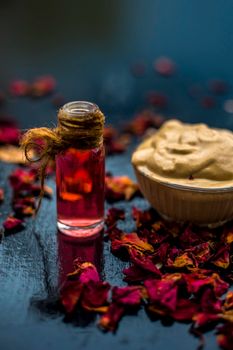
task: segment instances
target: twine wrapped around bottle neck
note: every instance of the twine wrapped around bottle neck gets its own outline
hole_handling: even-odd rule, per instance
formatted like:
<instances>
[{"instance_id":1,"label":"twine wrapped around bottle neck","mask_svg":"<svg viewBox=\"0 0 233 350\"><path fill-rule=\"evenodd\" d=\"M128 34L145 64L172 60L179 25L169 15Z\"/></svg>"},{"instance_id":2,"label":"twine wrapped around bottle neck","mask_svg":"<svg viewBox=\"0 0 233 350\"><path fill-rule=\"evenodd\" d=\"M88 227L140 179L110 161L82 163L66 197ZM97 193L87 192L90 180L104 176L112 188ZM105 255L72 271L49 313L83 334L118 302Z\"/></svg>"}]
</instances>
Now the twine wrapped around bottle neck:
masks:
<instances>
[{"instance_id":1,"label":"twine wrapped around bottle neck","mask_svg":"<svg viewBox=\"0 0 233 350\"><path fill-rule=\"evenodd\" d=\"M92 149L100 146L103 142L103 130L105 118L103 114L96 105L91 105L95 107L90 110L82 111L82 113L70 113L66 107L70 104L67 104L60 109L58 113L58 124L56 128L47 128L45 127L29 129L23 136L20 143L25 155L26 159L29 163L39 163L39 173L41 185L41 192L39 198L38 206L36 212L38 212L44 193L44 185L47 167L50 161L54 160L56 156L71 147L74 147L78 149Z\"/></svg>"}]
</instances>

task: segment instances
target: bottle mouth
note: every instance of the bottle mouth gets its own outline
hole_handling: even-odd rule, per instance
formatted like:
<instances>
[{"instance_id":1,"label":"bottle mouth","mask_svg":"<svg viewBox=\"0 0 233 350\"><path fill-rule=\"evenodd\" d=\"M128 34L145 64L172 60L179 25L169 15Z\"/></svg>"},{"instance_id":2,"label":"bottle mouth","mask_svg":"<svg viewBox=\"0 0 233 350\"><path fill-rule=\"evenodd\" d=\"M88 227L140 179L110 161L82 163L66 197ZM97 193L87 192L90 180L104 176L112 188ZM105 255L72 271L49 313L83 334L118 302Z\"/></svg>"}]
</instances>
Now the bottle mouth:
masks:
<instances>
[{"instance_id":1,"label":"bottle mouth","mask_svg":"<svg viewBox=\"0 0 233 350\"><path fill-rule=\"evenodd\" d=\"M75 101L65 104L62 108L63 110L67 115L75 117L76 116L84 116L88 114L89 113L93 113L97 110L99 110L99 107L95 104L90 102L84 101Z\"/></svg>"}]
</instances>

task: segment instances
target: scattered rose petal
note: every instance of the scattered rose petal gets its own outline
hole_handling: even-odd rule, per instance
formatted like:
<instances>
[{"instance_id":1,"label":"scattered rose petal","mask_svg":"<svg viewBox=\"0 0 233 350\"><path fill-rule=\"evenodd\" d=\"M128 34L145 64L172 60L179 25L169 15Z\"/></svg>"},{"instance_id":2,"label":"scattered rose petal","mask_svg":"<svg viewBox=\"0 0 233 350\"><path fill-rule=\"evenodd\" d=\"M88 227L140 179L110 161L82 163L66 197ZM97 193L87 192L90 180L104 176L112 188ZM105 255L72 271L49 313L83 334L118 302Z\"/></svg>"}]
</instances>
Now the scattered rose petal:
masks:
<instances>
[{"instance_id":1,"label":"scattered rose petal","mask_svg":"<svg viewBox=\"0 0 233 350\"><path fill-rule=\"evenodd\" d=\"M19 141L20 135L20 131L17 126L15 122L7 118L3 119L0 119L0 144L10 144L17 145Z\"/></svg>"},{"instance_id":2,"label":"scattered rose petal","mask_svg":"<svg viewBox=\"0 0 233 350\"><path fill-rule=\"evenodd\" d=\"M4 191L1 187L0 189L0 203L3 202L4 198Z\"/></svg>"},{"instance_id":3,"label":"scattered rose petal","mask_svg":"<svg viewBox=\"0 0 233 350\"><path fill-rule=\"evenodd\" d=\"M108 303L108 298L109 292L111 287L109 283L100 281L96 282L91 281L88 283L86 283L83 290L81 304L83 308L84 309L88 311L105 312L107 311Z\"/></svg>"},{"instance_id":4,"label":"scattered rose petal","mask_svg":"<svg viewBox=\"0 0 233 350\"><path fill-rule=\"evenodd\" d=\"M201 101L201 105L203 108L210 109L215 107L216 103L215 99L211 96L206 96L202 98Z\"/></svg>"},{"instance_id":5,"label":"scattered rose petal","mask_svg":"<svg viewBox=\"0 0 233 350\"><path fill-rule=\"evenodd\" d=\"M135 115L135 116L132 121L126 124L125 129L125 131L131 134L138 136L142 136L148 128L158 128L162 125L165 120L164 117L159 114L152 112L154 111L148 110L143 110L143 111Z\"/></svg>"},{"instance_id":6,"label":"scattered rose petal","mask_svg":"<svg viewBox=\"0 0 233 350\"><path fill-rule=\"evenodd\" d=\"M41 76L43 77L38 77L32 84L31 88L31 92L32 96L36 97L40 97L45 96L52 93L54 90L56 86L56 82L54 78L51 76Z\"/></svg>"},{"instance_id":7,"label":"scattered rose petal","mask_svg":"<svg viewBox=\"0 0 233 350\"><path fill-rule=\"evenodd\" d=\"M147 99L148 103L154 106L159 108L163 108L167 106L168 100L167 102L167 97L163 94L159 92L155 91L149 91L147 95Z\"/></svg>"},{"instance_id":8,"label":"scattered rose petal","mask_svg":"<svg viewBox=\"0 0 233 350\"><path fill-rule=\"evenodd\" d=\"M77 281L73 282L67 283L66 284L62 289L60 294L60 298L61 302L65 309L67 313L69 313L73 312L74 309L78 302L80 298L83 287L82 284Z\"/></svg>"},{"instance_id":9,"label":"scattered rose petal","mask_svg":"<svg viewBox=\"0 0 233 350\"><path fill-rule=\"evenodd\" d=\"M134 197L137 196L141 196L141 194L139 190L138 184L133 181L127 176L106 176L105 179L105 183L106 189L105 196L106 200L110 203L122 200L130 200Z\"/></svg>"},{"instance_id":10,"label":"scattered rose petal","mask_svg":"<svg viewBox=\"0 0 233 350\"><path fill-rule=\"evenodd\" d=\"M175 64L170 58L166 57L159 57L159 58L155 60L154 64L154 68L157 73L165 77L168 77L174 74L175 70Z\"/></svg>"},{"instance_id":11,"label":"scattered rose petal","mask_svg":"<svg viewBox=\"0 0 233 350\"><path fill-rule=\"evenodd\" d=\"M177 287L174 282L175 281L170 280L166 281L167 280L157 280L153 279L155 280L146 280L144 284L147 290L148 294L149 300L152 304L154 303L166 308L169 310L174 311L176 310L177 298L177 291L178 291Z\"/></svg>"},{"instance_id":12,"label":"scattered rose petal","mask_svg":"<svg viewBox=\"0 0 233 350\"><path fill-rule=\"evenodd\" d=\"M100 328L106 331L111 331L111 332L115 331L118 325L118 324L124 313L124 307L114 303L112 303L109 307L106 313L103 315L101 317L98 324Z\"/></svg>"},{"instance_id":13,"label":"scattered rose petal","mask_svg":"<svg viewBox=\"0 0 233 350\"><path fill-rule=\"evenodd\" d=\"M227 82L223 80L219 79L209 80L208 84L210 91L218 95L222 95L226 93L227 92L229 87L228 86Z\"/></svg>"},{"instance_id":14,"label":"scattered rose petal","mask_svg":"<svg viewBox=\"0 0 233 350\"><path fill-rule=\"evenodd\" d=\"M20 97L28 95L30 91L30 85L27 81L23 80L15 80L11 82L9 86L9 91L12 96L15 96Z\"/></svg>"},{"instance_id":15,"label":"scattered rose petal","mask_svg":"<svg viewBox=\"0 0 233 350\"><path fill-rule=\"evenodd\" d=\"M145 252L153 252L154 248L150 244L145 241L140 239L137 234L138 233L133 233L127 234L121 233L119 237L112 240L111 248L114 253L119 251L123 248L127 249L129 251L133 248L138 251Z\"/></svg>"},{"instance_id":16,"label":"scattered rose petal","mask_svg":"<svg viewBox=\"0 0 233 350\"><path fill-rule=\"evenodd\" d=\"M108 211L107 216L105 220L105 224L109 227L111 227L115 226L118 220L124 220L125 218L125 211L122 209L114 208L110 208Z\"/></svg>"},{"instance_id":17,"label":"scattered rose petal","mask_svg":"<svg viewBox=\"0 0 233 350\"><path fill-rule=\"evenodd\" d=\"M233 338L233 323L228 322L228 323L225 324L217 329L217 342L220 347L225 350L232 350Z\"/></svg>"},{"instance_id":18,"label":"scattered rose petal","mask_svg":"<svg viewBox=\"0 0 233 350\"><path fill-rule=\"evenodd\" d=\"M23 226L23 222L22 220L12 216L10 216L4 221L3 226L7 232L12 231L16 231L21 230Z\"/></svg>"}]
</instances>

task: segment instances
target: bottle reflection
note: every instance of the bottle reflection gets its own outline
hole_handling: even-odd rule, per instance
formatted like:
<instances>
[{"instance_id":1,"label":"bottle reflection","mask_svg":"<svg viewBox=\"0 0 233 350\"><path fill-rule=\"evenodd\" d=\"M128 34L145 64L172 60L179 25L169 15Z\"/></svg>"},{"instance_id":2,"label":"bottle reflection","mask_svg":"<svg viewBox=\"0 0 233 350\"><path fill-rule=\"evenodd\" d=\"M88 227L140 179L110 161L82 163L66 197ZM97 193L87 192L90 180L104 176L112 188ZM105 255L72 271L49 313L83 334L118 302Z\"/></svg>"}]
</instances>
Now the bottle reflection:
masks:
<instances>
[{"instance_id":1,"label":"bottle reflection","mask_svg":"<svg viewBox=\"0 0 233 350\"><path fill-rule=\"evenodd\" d=\"M81 240L78 238L71 237L64 234L59 231L57 232L58 242L58 252L60 269L59 270L59 285L62 286L66 280L67 274L73 271L74 267L73 263L75 259L79 258L82 262L89 262L93 263L96 267L99 273L101 274L103 265L103 240L102 233L94 237L87 240Z\"/></svg>"}]
</instances>

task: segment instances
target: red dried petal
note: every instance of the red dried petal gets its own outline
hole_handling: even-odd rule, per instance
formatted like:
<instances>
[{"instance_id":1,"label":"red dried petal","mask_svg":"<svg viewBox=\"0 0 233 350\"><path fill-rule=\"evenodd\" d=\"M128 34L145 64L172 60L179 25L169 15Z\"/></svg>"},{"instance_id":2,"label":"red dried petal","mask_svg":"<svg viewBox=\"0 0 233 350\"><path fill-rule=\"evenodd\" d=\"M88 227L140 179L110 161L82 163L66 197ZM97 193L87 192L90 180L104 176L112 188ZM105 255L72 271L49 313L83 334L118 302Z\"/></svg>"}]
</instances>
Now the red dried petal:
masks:
<instances>
[{"instance_id":1,"label":"red dried petal","mask_svg":"<svg viewBox=\"0 0 233 350\"><path fill-rule=\"evenodd\" d=\"M19 141L20 135L21 134L19 129L18 128L16 123L8 118L8 117L5 118L0 120L0 144L8 144L17 145Z\"/></svg>"},{"instance_id":2,"label":"red dried petal","mask_svg":"<svg viewBox=\"0 0 233 350\"><path fill-rule=\"evenodd\" d=\"M0 204L4 199L4 191L1 187L0 190Z\"/></svg>"},{"instance_id":3,"label":"red dried petal","mask_svg":"<svg viewBox=\"0 0 233 350\"><path fill-rule=\"evenodd\" d=\"M226 81L219 79L215 79L208 82L209 88L212 92L216 94L221 95L226 93L229 87Z\"/></svg>"},{"instance_id":4,"label":"red dried petal","mask_svg":"<svg viewBox=\"0 0 233 350\"><path fill-rule=\"evenodd\" d=\"M38 77L33 83L31 87L31 92L32 96L39 97L45 96L52 93L54 90L56 86L56 80L51 76L41 76L43 77Z\"/></svg>"},{"instance_id":5,"label":"red dried petal","mask_svg":"<svg viewBox=\"0 0 233 350\"><path fill-rule=\"evenodd\" d=\"M133 119L133 120L128 123L125 127L125 131L130 133L134 135L140 136L144 135L145 131L150 128L158 128L162 125L165 120L162 116L150 110L143 110L143 111L137 114Z\"/></svg>"},{"instance_id":6,"label":"red dried petal","mask_svg":"<svg viewBox=\"0 0 233 350\"><path fill-rule=\"evenodd\" d=\"M6 231L15 231L20 230L23 226L23 220L10 216L4 221L3 226L4 227Z\"/></svg>"},{"instance_id":7,"label":"red dried petal","mask_svg":"<svg viewBox=\"0 0 233 350\"><path fill-rule=\"evenodd\" d=\"M188 299L178 298L175 311L169 314L176 320L179 321L191 321L197 312L199 308L199 305L192 300Z\"/></svg>"},{"instance_id":8,"label":"red dried petal","mask_svg":"<svg viewBox=\"0 0 233 350\"><path fill-rule=\"evenodd\" d=\"M161 276L161 272L159 270L155 265L152 260L152 257L148 256L147 256L141 252L133 248L129 250L129 251L131 262L132 262L139 267L144 270L150 273L159 277Z\"/></svg>"},{"instance_id":9,"label":"red dried petal","mask_svg":"<svg viewBox=\"0 0 233 350\"><path fill-rule=\"evenodd\" d=\"M149 299L151 303L155 303L162 306L167 308L168 310L175 311L177 302L177 295L178 289L173 280L148 280L144 282L144 284L148 293Z\"/></svg>"},{"instance_id":10,"label":"red dried petal","mask_svg":"<svg viewBox=\"0 0 233 350\"><path fill-rule=\"evenodd\" d=\"M15 80L11 82L9 86L9 91L11 95L16 96L27 96L30 91L30 86L28 82L24 80Z\"/></svg>"},{"instance_id":11,"label":"red dried petal","mask_svg":"<svg viewBox=\"0 0 233 350\"><path fill-rule=\"evenodd\" d=\"M174 74L175 70L175 64L170 58L166 57L160 57L155 61L154 66L154 68L156 72L165 77L168 77Z\"/></svg>"},{"instance_id":12,"label":"red dried petal","mask_svg":"<svg viewBox=\"0 0 233 350\"><path fill-rule=\"evenodd\" d=\"M119 305L132 307L133 306L139 306L141 302L141 301L145 294L145 289L141 286L130 286L128 287L114 287L112 291L112 299L113 303L115 303Z\"/></svg>"},{"instance_id":13,"label":"red dried petal","mask_svg":"<svg viewBox=\"0 0 233 350\"><path fill-rule=\"evenodd\" d=\"M181 233L180 237L180 241L181 243L183 248L189 248L190 246L192 247L197 244L201 243L201 240L199 236L194 232L193 231L191 226L189 226Z\"/></svg>"},{"instance_id":14,"label":"red dried petal","mask_svg":"<svg viewBox=\"0 0 233 350\"><path fill-rule=\"evenodd\" d=\"M14 190L14 191L18 191L31 189L33 184L36 180L37 178L36 171L33 169L27 169L17 168L10 174L9 179L11 185Z\"/></svg>"},{"instance_id":15,"label":"red dried petal","mask_svg":"<svg viewBox=\"0 0 233 350\"><path fill-rule=\"evenodd\" d=\"M127 176L115 176L117 177L110 176L106 176L105 179L106 192L105 193L106 200L111 203L116 201L123 200L130 200L134 197L138 195L141 195L138 185Z\"/></svg>"},{"instance_id":16,"label":"red dried petal","mask_svg":"<svg viewBox=\"0 0 233 350\"><path fill-rule=\"evenodd\" d=\"M152 252L155 250L154 249L149 243L145 241L140 239L137 234L138 233L123 234L123 232L119 238L114 238L111 243L111 248L113 252L116 252L123 248L125 248L128 250L132 248L142 252Z\"/></svg>"},{"instance_id":17,"label":"red dried petal","mask_svg":"<svg viewBox=\"0 0 233 350\"><path fill-rule=\"evenodd\" d=\"M107 216L105 220L105 224L109 227L114 227L118 220L124 220L125 218L125 211L122 209L114 208L110 208L108 211Z\"/></svg>"},{"instance_id":18,"label":"red dried petal","mask_svg":"<svg viewBox=\"0 0 233 350\"><path fill-rule=\"evenodd\" d=\"M143 211L135 207L133 207L132 210L132 214L133 218L136 222L136 225L138 228L142 226L147 226L148 228L148 225L152 224L153 221L154 223L155 217L153 217L153 213L154 214L152 210L149 210Z\"/></svg>"},{"instance_id":19,"label":"red dried petal","mask_svg":"<svg viewBox=\"0 0 233 350\"><path fill-rule=\"evenodd\" d=\"M233 338L233 323L232 323L229 322L218 328L217 333L218 333L217 338L218 345L223 349L226 350L232 350Z\"/></svg>"},{"instance_id":20,"label":"red dried petal","mask_svg":"<svg viewBox=\"0 0 233 350\"><path fill-rule=\"evenodd\" d=\"M69 274L68 273L68 278L73 279L77 279L83 284L89 283L91 281L95 282L99 282L100 280L99 274L95 266L90 262L80 262L79 258L74 261L75 271Z\"/></svg>"},{"instance_id":21,"label":"red dried petal","mask_svg":"<svg viewBox=\"0 0 233 350\"><path fill-rule=\"evenodd\" d=\"M207 242L205 242L192 247L192 248L187 249L187 253L188 251L193 260L195 260L196 264L202 264L206 262L210 259L211 255L210 244Z\"/></svg>"},{"instance_id":22,"label":"red dried petal","mask_svg":"<svg viewBox=\"0 0 233 350\"><path fill-rule=\"evenodd\" d=\"M65 286L62 289L60 294L60 298L61 302L65 309L67 313L71 313L75 308L77 304L80 299L83 287L83 286L80 282L76 281L71 281L73 282L66 282Z\"/></svg>"},{"instance_id":23,"label":"red dried petal","mask_svg":"<svg viewBox=\"0 0 233 350\"><path fill-rule=\"evenodd\" d=\"M217 298L218 297L219 297L225 293L229 287L229 284L222 280L218 274L216 273L212 273L212 275L208 276L204 274L198 273L200 274L191 273L193 274L185 274L183 275L185 280L186 280L187 286L188 291L195 294L199 292L203 287L210 286L212 287Z\"/></svg>"},{"instance_id":24,"label":"red dried petal","mask_svg":"<svg viewBox=\"0 0 233 350\"><path fill-rule=\"evenodd\" d=\"M109 306L109 307L107 311L104 315L102 315L98 323L98 324L103 330L108 331L115 331L121 318L123 315L125 310L124 306L121 306L117 304L113 303Z\"/></svg>"},{"instance_id":25,"label":"red dried petal","mask_svg":"<svg viewBox=\"0 0 233 350\"><path fill-rule=\"evenodd\" d=\"M230 255L229 246L224 246L220 247L216 254L214 256L211 262L216 266L221 268L226 269L229 267L230 263Z\"/></svg>"},{"instance_id":26,"label":"red dried petal","mask_svg":"<svg viewBox=\"0 0 233 350\"><path fill-rule=\"evenodd\" d=\"M167 106L168 101L166 96L163 94L159 92L155 91L150 91L147 95L147 99L148 103L154 106L159 108L163 108Z\"/></svg>"},{"instance_id":27,"label":"red dried petal","mask_svg":"<svg viewBox=\"0 0 233 350\"><path fill-rule=\"evenodd\" d=\"M148 272L141 268L137 266L133 265L128 268L124 269L123 270L122 272L125 274L124 281L129 282L141 282L149 278L153 278L154 277L152 273Z\"/></svg>"},{"instance_id":28,"label":"red dried petal","mask_svg":"<svg viewBox=\"0 0 233 350\"><path fill-rule=\"evenodd\" d=\"M112 127L105 127L104 130L104 142L106 154L110 155L114 154L118 154L124 152L129 141L129 138L126 138L128 139L122 137L120 138L116 130Z\"/></svg>"},{"instance_id":29,"label":"red dried petal","mask_svg":"<svg viewBox=\"0 0 233 350\"><path fill-rule=\"evenodd\" d=\"M228 291L228 293L226 295L223 306L224 310L233 310L233 291Z\"/></svg>"},{"instance_id":30,"label":"red dried petal","mask_svg":"<svg viewBox=\"0 0 233 350\"><path fill-rule=\"evenodd\" d=\"M207 108L207 109L215 107L216 103L215 99L211 96L206 96L202 98L201 103L202 107Z\"/></svg>"},{"instance_id":31,"label":"red dried petal","mask_svg":"<svg viewBox=\"0 0 233 350\"><path fill-rule=\"evenodd\" d=\"M196 267L195 262L188 254L189 253L184 253L176 257L174 261L173 261L170 259L168 259L167 264L168 266L176 268L192 267Z\"/></svg>"},{"instance_id":32,"label":"red dried petal","mask_svg":"<svg viewBox=\"0 0 233 350\"><path fill-rule=\"evenodd\" d=\"M109 283L105 282L97 281L99 282L93 282L93 280L92 280L87 283L84 286L82 295L81 304L84 309L88 311L105 312L108 302L108 295L111 287Z\"/></svg>"}]
</instances>

